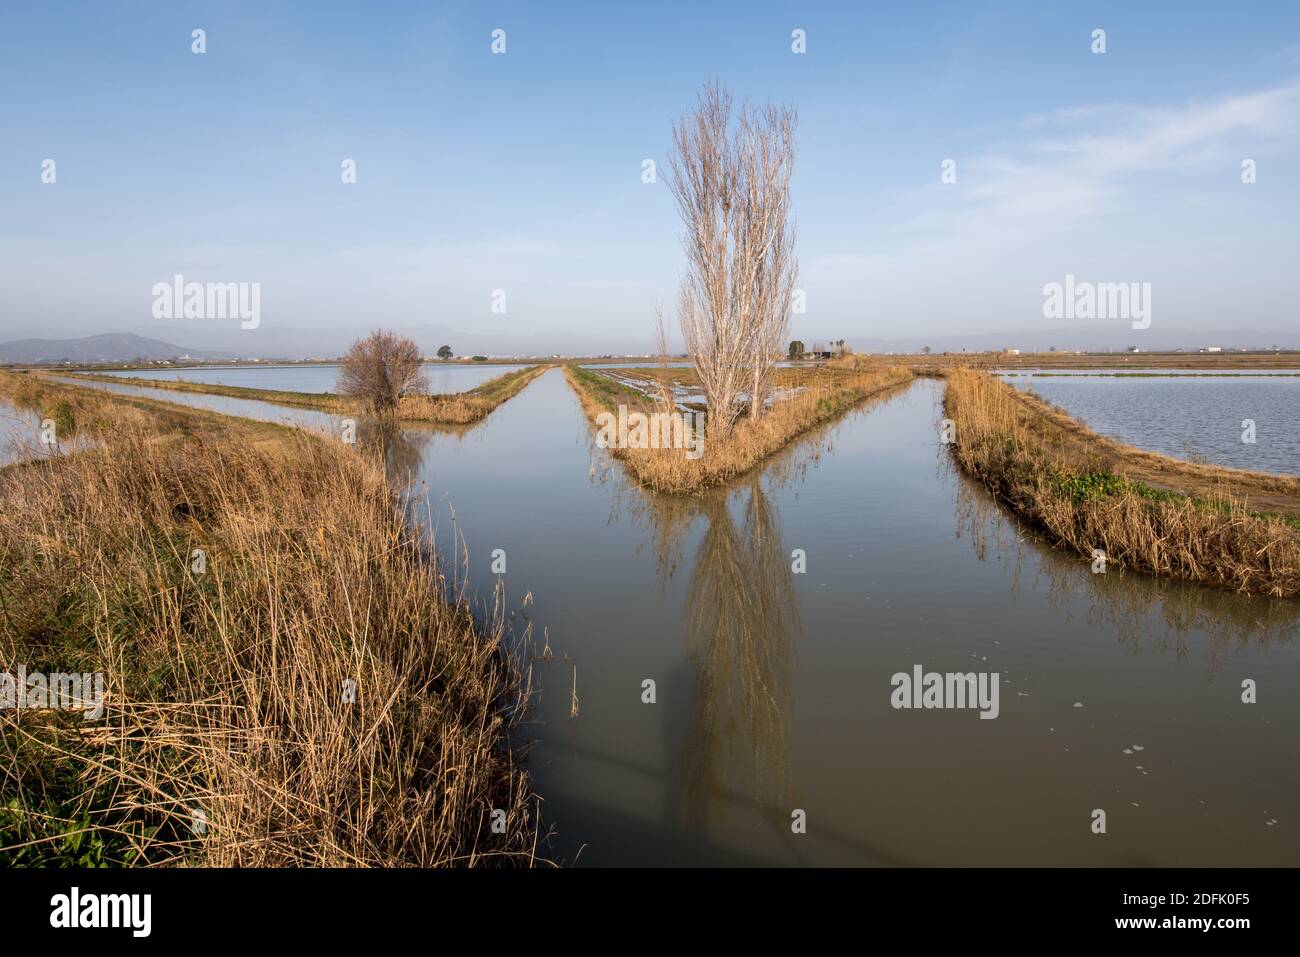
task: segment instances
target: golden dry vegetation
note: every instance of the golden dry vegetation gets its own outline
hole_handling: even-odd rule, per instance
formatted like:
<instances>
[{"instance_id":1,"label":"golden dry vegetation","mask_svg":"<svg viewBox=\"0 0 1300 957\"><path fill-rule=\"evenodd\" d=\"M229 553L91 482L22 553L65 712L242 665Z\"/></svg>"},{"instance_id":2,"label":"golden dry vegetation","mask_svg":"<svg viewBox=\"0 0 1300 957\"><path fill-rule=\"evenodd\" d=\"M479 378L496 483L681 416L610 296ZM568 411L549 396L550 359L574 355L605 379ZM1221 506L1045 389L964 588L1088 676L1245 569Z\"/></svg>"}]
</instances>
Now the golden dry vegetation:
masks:
<instances>
[{"instance_id":1,"label":"golden dry vegetation","mask_svg":"<svg viewBox=\"0 0 1300 957\"><path fill-rule=\"evenodd\" d=\"M713 438L706 433L702 456L692 460L679 448L610 448L610 453L620 460L636 483L660 493L692 494L728 481L747 472L809 430L831 420L873 396L884 394L912 382L913 374L906 369L888 368L859 374L829 373L813 369L780 369L777 384L796 391L776 400L765 414L756 419L742 414L725 438ZM593 423L601 412L616 412L620 404L648 413L670 409L667 397L649 398L644 391L625 385L598 371L568 365L564 372ZM663 372L642 370L647 378L663 375L680 384L691 384L690 370L670 369Z\"/></svg>"},{"instance_id":2,"label":"golden dry vegetation","mask_svg":"<svg viewBox=\"0 0 1300 957\"><path fill-rule=\"evenodd\" d=\"M93 429L99 442L91 451L0 468L0 656L4 670L104 672L107 683L107 716L87 723L77 711L1 711L0 861L12 865L415 866L535 863L538 834L537 804L509 737L527 699L516 660L506 651L499 614L476 623L464 594L452 594L440 564L408 517L377 456L298 430L264 425L4 377L0 391L49 415L60 403L72 428ZM494 808L505 813L504 834L490 827Z\"/></svg>"},{"instance_id":3,"label":"golden dry vegetation","mask_svg":"<svg viewBox=\"0 0 1300 957\"><path fill-rule=\"evenodd\" d=\"M957 428L952 450L957 462L1012 510L1062 544L1090 558L1098 548L1105 552L1108 564L1255 593L1294 598L1300 594L1300 479L1187 463L1123 445L1099 436L1036 397L1025 395L984 372L956 368L947 373L946 412Z\"/></svg>"}]
</instances>

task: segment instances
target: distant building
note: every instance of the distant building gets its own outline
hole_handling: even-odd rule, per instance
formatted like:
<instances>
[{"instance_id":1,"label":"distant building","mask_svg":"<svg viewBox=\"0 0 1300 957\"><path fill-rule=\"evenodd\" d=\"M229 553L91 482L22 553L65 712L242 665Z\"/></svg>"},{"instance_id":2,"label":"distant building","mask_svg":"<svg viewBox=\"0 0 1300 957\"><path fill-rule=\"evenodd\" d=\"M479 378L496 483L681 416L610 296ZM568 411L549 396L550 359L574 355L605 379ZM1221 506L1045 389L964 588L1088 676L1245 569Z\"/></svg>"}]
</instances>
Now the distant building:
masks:
<instances>
[{"instance_id":1,"label":"distant building","mask_svg":"<svg viewBox=\"0 0 1300 957\"><path fill-rule=\"evenodd\" d=\"M1218 353L1222 352L1222 347L1216 346L1209 346L1200 350L1201 352L1206 353Z\"/></svg>"},{"instance_id":2,"label":"distant building","mask_svg":"<svg viewBox=\"0 0 1300 957\"><path fill-rule=\"evenodd\" d=\"M1021 350L1017 348L1009 348L1004 350L1007 355L1021 355Z\"/></svg>"}]
</instances>

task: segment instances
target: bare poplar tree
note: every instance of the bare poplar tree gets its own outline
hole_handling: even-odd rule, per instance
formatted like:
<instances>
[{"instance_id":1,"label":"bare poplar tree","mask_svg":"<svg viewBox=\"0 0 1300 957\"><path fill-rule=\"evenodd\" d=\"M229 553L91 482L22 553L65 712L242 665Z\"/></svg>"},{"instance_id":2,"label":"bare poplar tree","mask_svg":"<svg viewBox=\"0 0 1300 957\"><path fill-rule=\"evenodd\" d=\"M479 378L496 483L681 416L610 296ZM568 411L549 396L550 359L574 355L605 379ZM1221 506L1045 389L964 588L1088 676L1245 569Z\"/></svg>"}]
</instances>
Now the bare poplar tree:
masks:
<instances>
[{"instance_id":1,"label":"bare poplar tree","mask_svg":"<svg viewBox=\"0 0 1300 957\"><path fill-rule=\"evenodd\" d=\"M789 192L795 154L793 110L769 104L761 110L744 110L740 118L741 156L745 203L741 210L745 240L736 262L751 297L749 312L753 337L747 385L750 393L750 416L759 417L772 387L777 361L788 334L790 308L798 273L794 250L796 231L791 219Z\"/></svg>"},{"instance_id":2,"label":"bare poplar tree","mask_svg":"<svg viewBox=\"0 0 1300 957\"><path fill-rule=\"evenodd\" d=\"M657 383L660 412L672 412L675 408L675 401L669 368L668 337L661 303L655 305L655 331L659 365Z\"/></svg>"},{"instance_id":3,"label":"bare poplar tree","mask_svg":"<svg viewBox=\"0 0 1300 957\"><path fill-rule=\"evenodd\" d=\"M378 415L393 411L402 396L428 390L429 386L418 347L411 339L380 330L353 342L342 360L337 387L340 394L364 398Z\"/></svg>"},{"instance_id":4,"label":"bare poplar tree","mask_svg":"<svg viewBox=\"0 0 1300 957\"><path fill-rule=\"evenodd\" d=\"M669 160L671 189L686 227L681 240L688 260L679 295L679 321L707 402L710 433L725 436L738 416L737 397L742 390L749 391L749 415L760 416L772 385L776 360L788 331L789 311L797 270L794 254L795 230L790 218L789 187L795 153L794 132L797 117L792 109L770 104L760 109L744 104L733 129L731 93L715 81L707 83L695 111L683 115L674 127Z\"/></svg>"}]
</instances>

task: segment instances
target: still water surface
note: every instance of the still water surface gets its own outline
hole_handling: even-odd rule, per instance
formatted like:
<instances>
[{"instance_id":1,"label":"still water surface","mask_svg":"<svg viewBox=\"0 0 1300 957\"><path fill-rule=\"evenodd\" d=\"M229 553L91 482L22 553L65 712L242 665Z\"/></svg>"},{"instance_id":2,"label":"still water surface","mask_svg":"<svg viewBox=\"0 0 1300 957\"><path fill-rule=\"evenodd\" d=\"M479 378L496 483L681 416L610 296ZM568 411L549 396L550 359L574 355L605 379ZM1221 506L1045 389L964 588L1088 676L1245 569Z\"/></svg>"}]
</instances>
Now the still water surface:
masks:
<instances>
[{"instance_id":1,"label":"still water surface","mask_svg":"<svg viewBox=\"0 0 1300 957\"><path fill-rule=\"evenodd\" d=\"M559 370L548 372L479 426L459 432L404 428L391 456L395 473L414 478L418 513L447 557L464 564L472 594L492 595L492 550L506 551L505 585L518 636L533 623L529 658L535 695L528 761L559 858L581 864L649 863L1199 865L1300 865L1300 606L1134 575L1091 575L1088 563L1046 547L949 466L938 442L942 383L924 379L890 399L871 404L789 448L758 475L699 499L645 495L591 444L591 430ZM919 665L931 671L997 671L1000 717L981 721L976 711L894 710L890 677ZM108 384L106 390L329 429L333 417L269 404ZM1241 682L1258 682L1259 704L1241 704ZM1091 813L1107 812L1107 835L1091 834ZM807 834L790 833L795 808L807 812ZM807 573L791 572L793 549L806 552ZM656 682L656 703L641 702L646 679Z\"/></svg>"},{"instance_id":2,"label":"still water surface","mask_svg":"<svg viewBox=\"0 0 1300 957\"><path fill-rule=\"evenodd\" d=\"M1165 375L1135 378L1079 374L1040 376L1010 375L1005 378L1018 388L1030 390L1088 424L1093 430L1138 447L1183 459L1259 471L1300 474L1300 378L1291 373L1264 373L1260 374L1221 376ZM1254 423L1254 443L1243 441L1246 420Z\"/></svg>"},{"instance_id":3,"label":"still water surface","mask_svg":"<svg viewBox=\"0 0 1300 957\"><path fill-rule=\"evenodd\" d=\"M0 399L0 466L52 455L72 453L90 448L95 443L85 435L59 436L57 428L52 434L55 439L54 443L45 443L42 418L34 410L18 408L5 399Z\"/></svg>"},{"instance_id":4,"label":"still water surface","mask_svg":"<svg viewBox=\"0 0 1300 957\"><path fill-rule=\"evenodd\" d=\"M133 370L113 371L106 374L127 378L140 378L213 384L283 391L322 393L336 391L339 366L323 365L210 367L166 370ZM521 365L443 365L428 363L424 368L430 382L430 392L442 394L465 391L504 373L525 368Z\"/></svg>"},{"instance_id":5,"label":"still water surface","mask_svg":"<svg viewBox=\"0 0 1300 957\"><path fill-rule=\"evenodd\" d=\"M338 435L340 418L327 413L268 402L197 393L178 392L125 383L121 384L62 377L51 377L58 381L126 396L157 400L193 408L201 409L263 421L328 431Z\"/></svg>"},{"instance_id":6,"label":"still water surface","mask_svg":"<svg viewBox=\"0 0 1300 957\"><path fill-rule=\"evenodd\" d=\"M487 426L458 438L412 432L403 459L424 492L440 549L464 559L475 594L492 593L492 550L505 549L507 600L533 624L534 721L529 762L559 857L582 864L1300 865L1300 606L1120 573L1093 575L1087 563L1045 547L948 466L938 442L942 384L925 379L795 445L757 476L715 495L685 501L645 495L590 446L590 429L560 372L553 370L499 410ZM935 671L997 671L1001 716L982 721L974 710L893 710L890 677L918 664ZM1241 681L1259 682L1259 704L1241 704ZM1092 810L1107 812L1106 835L1091 834ZM807 574L791 573L791 551L806 551ZM807 812L807 834L790 833L795 808ZM642 703L644 680L656 681L656 703Z\"/></svg>"}]
</instances>

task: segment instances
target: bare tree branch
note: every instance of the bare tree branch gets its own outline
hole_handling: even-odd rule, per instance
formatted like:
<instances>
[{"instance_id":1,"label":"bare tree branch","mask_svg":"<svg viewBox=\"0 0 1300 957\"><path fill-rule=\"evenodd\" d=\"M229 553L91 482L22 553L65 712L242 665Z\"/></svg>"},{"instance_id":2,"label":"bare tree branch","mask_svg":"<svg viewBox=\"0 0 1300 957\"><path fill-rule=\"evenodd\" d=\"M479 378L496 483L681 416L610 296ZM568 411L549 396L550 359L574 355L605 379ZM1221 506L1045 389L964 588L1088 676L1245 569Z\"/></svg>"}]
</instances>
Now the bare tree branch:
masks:
<instances>
[{"instance_id":1,"label":"bare tree branch","mask_svg":"<svg viewBox=\"0 0 1300 957\"><path fill-rule=\"evenodd\" d=\"M429 386L418 347L411 339L380 330L352 343L342 361L338 381L338 391L342 394L360 397L368 401L376 414L387 414L393 410L402 396L428 390Z\"/></svg>"},{"instance_id":2,"label":"bare tree branch","mask_svg":"<svg viewBox=\"0 0 1300 957\"><path fill-rule=\"evenodd\" d=\"M710 434L727 435L740 411L737 399L743 390L749 393L749 415L760 416L772 388L775 365L788 330L789 312L797 271L794 253L795 229L790 216L789 188L795 154L796 115L791 108L769 104L761 109L744 104L733 130L731 93L714 81L707 83L694 112L682 115L673 130L673 143L669 155L670 187L685 225L682 241L688 264L679 294L678 318L708 406Z\"/></svg>"}]
</instances>

